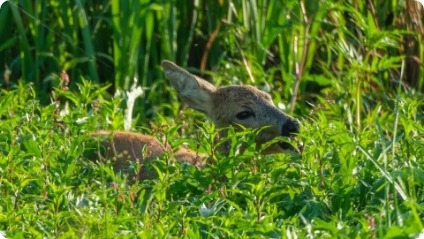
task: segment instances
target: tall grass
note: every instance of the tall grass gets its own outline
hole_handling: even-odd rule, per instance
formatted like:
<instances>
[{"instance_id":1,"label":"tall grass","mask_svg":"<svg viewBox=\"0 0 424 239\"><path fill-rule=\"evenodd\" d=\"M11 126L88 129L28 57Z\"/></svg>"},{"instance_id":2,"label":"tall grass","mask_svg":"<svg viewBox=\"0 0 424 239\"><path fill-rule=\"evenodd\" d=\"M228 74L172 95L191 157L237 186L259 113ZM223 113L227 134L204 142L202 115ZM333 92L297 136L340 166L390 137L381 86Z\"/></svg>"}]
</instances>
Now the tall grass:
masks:
<instances>
[{"instance_id":1,"label":"tall grass","mask_svg":"<svg viewBox=\"0 0 424 239\"><path fill-rule=\"evenodd\" d=\"M1 50L4 56L0 63L12 69L12 83L20 79L33 83L43 96L52 88L45 82L51 80L51 74L57 74L62 70L69 71L72 82L80 82L81 76L95 81L112 82L117 89L128 89L136 77L144 87L151 87L162 77L157 67L162 59L171 59L182 65L189 64L196 67L209 68L223 65L228 59L244 66L247 82L271 74L266 83L281 89L285 96L291 93L290 110L294 108L300 90L304 94L315 93L318 89L313 84L329 84L324 78L334 78L335 82L345 85L340 74L335 74L344 68L361 67L365 72L367 63L373 66L373 75L399 74L387 68L399 67L401 59L407 60L406 83L422 92L422 65L420 61L422 54L422 22L413 10L421 6L413 2L387 1L377 8L375 3L352 2L336 3L329 1L265 1L261 0L237 1L195 1L191 2L135 0L131 2L88 1L71 3L67 1L29 1L24 0L5 3L2 9L2 41ZM362 65L355 66L351 60L363 58ZM366 80L364 87L374 82L371 78ZM390 87L390 81L385 80L384 87Z\"/></svg>"}]
</instances>

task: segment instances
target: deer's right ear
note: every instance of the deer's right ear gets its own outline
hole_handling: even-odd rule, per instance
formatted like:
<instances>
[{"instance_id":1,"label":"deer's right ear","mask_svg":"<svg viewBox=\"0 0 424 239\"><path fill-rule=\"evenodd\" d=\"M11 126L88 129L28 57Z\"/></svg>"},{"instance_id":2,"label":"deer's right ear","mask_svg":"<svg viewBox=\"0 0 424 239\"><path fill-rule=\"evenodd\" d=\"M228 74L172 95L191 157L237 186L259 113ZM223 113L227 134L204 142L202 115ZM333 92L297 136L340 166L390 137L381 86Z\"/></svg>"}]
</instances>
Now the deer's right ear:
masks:
<instances>
[{"instance_id":1,"label":"deer's right ear","mask_svg":"<svg viewBox=\"0 0 424 239\"><path fill-rule=\"evenodd\" d=\"M162 64L165 74L168 79L173 87L177 92L180 98L191 107L202 112L209 113L212 108L212 95L216 88L210 83L190 73L184 69L169 61L163 61Z\"/></svg>"}]
</instances>

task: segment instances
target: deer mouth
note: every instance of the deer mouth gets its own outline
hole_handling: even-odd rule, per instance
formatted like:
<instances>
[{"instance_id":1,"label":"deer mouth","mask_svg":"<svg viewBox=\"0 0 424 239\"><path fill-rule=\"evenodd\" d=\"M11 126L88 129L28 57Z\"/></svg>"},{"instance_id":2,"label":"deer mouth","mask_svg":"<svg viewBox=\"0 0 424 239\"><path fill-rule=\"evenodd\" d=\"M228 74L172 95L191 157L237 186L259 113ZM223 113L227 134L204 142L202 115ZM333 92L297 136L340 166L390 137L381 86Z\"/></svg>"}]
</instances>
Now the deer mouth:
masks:
<instances>
[{"instance_id":1,"label":"deer mouth","mask_svg":"<svg viewBox=\"0 0 424 239\"><path fill-rule=\"evenodd\" d=\"M298 153L298 151L296 147L298 141L296 136L297 136L296 132L292 133L287 134L289 135L282 135L283 138L281 138L273 143L266 146L266 147L261 149L261 154L265 155L279 153ZM276 137L281 137L281 135L275 135L273 131L270 131L264 130L257 136L256 140L256 144L260 149L260 146L267 143L268 142L276 139Z\"/></svg>"},{"instance_id":2,"label":"deer mouth","mask_svg":"<svg viewBox=\"0 0 424 239\"><path fill-rule=\"evenodd\" d=\"M288 142L279 142L278 144L283 151L286 151L297 152L299 151ZM294 140L295 140L294 136L293 139Z\"/></svg>"},{"instance_id":3,"label":"deer mouth","mask_svg":"<svg viewBox=\"0 0 424 239\"><path fill-rule=\"evenodd\" d=\"M289 121L283 126L282 130L281 135L287 137L293 142L297 142L297 138L296 137L297 133L299 133L300 129L300 122L296 119L294 119ZM282 150L288 150L293 152L297 152L297 150L288 142L282 141L284 142L279 142L279 146L280 146Z\"/></svg>"},{"instance_id":4,"label":"deer mouth","mask_svg":"<svg viewBox=\"0 0 424 239\"><path fill-rule=\"evenodd\" d=\"M292 145L297 145L297 138L291 135L290 140L286 141L280 140L262 149L261 150L261 154L266 155L280 153L299 153L298 148L297 150L295 146ZM264 143L266 143L266 141L264 142L260 142L256 141L258 148Z\"/></svg>"},{"instance_id":5,"label":"deer mouth","mask_svg":"<svg viewBox=\"0 0 424 239\"><path fill-rule=\"evenodd\" d=\"M294 148L290 143L286 142L280 142L279 145L281 148L281 149L286 150L295 150Z\"/></svg>"}]
</instances>

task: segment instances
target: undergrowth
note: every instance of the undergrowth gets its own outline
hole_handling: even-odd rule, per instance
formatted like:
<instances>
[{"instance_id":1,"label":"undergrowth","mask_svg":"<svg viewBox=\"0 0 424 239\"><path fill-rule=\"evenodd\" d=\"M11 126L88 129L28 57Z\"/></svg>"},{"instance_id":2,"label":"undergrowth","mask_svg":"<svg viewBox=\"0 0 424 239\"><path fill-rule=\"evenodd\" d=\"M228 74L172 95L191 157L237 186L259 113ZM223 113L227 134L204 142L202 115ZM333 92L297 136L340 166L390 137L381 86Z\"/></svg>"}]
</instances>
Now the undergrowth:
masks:
<instances>
[{"instance_id":1,"label":"undergrowth","mask_svg":"<svg viewBox=\"0 0 424 239\"><path fill-rule=\"evenodd\" d=\"M151 163L159 175L155 179L132 183L123 175L114 173L111 160L100 161L87 152L99 150L99 145L87 136L89 132L99 129L119 129L123 127L122 99L108 96L105 88L83 81L78 91L56 90L51 105L41 106L30 85L20 85L11 91L2 91L0 98L0 132L0 229L9 238L48 237L64 238L90 237L151 238L165 237L186 238L306 238L373 238L392 237L415 238L423 229L424 173L423 169L424 145L422 119L423 99L417 95L399 94L390 105L376 104L364 118L361 130L353 126L343 102L321 102L309 116L302 118L302 129L299 135L299 154L259 155L253 146L240 152L237 141L254 145L254 132L235 133L229 138L232 143L230 154L225 157L215 153L212 164L203 169L177 162L171 156L166 155ZM175 149L185 141L193 149L197 148L202 154L214 151L214 128L200 120L193 132L185 129L179 118L160 120L157 131L148 131L163 141L167 140ZM198 114L190 109L180 114Z\"/></svg>"}]
</instances>

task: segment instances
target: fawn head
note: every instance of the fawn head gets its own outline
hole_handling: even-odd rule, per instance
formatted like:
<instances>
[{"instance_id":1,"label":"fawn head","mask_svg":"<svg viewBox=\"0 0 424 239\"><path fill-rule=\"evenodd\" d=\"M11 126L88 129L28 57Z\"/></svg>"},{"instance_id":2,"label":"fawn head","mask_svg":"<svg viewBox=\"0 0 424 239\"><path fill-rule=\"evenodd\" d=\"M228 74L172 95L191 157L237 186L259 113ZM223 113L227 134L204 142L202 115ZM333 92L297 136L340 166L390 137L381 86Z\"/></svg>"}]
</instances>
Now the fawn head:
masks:
<instances>
[{"instance_id":1,"label":"fawn head","mask_svg":"<svg viewBox=\"0 0 424 239\"><path fill-rule=\"evenodd\" d=\"M267 126L257 135L256 140L257 147L279 136L284 136L288 137L299 132L300 124L298 120L284 113L276 108L269 94L252 86L230 86L218 88L205 80L192 74L169 61L163 61L162 65L166 76L181 99L191 107L206 114L214 123L219 128L224 128L231 125L236 127L240 125L246 128L258 129ZM281 152L287 149L291 149L290 145L286 143L277 143L269 147L262 152L264 154Z\"/></svg>"}]
</instances>

